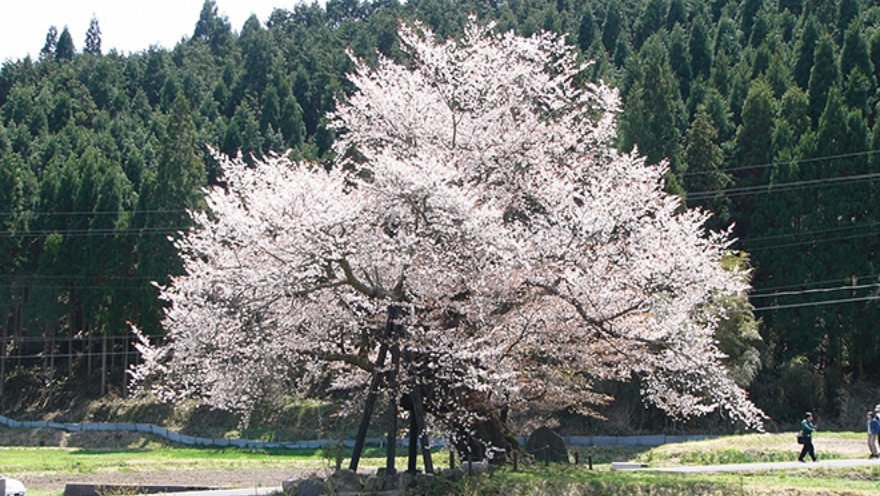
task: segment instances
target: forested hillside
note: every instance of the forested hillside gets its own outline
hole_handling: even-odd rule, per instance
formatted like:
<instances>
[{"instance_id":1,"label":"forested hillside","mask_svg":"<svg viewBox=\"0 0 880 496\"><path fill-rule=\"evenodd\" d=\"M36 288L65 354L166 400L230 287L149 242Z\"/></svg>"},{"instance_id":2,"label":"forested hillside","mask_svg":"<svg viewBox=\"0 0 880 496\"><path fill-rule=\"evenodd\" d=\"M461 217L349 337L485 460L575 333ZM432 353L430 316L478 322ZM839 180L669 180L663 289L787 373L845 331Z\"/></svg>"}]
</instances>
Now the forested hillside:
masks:
<instances>
[{"instance_id":1,"label":"forested hillside","mask_svg":"<svg viewBox=\"0 0 880 496\"><path fill-rule=\"evenodd\" d=\"M119 336L118 353L125 353L130 322L152 335L161 333L162 308L155 286L182 269L169 238L190 226L185 210L201 208L202 188L222 182L208 146L229 154L259 157L275 151L315 160L325 158L335 137L324 127L324 115L352 89L344 75L355 67L346 53L374 62L378 52L405 61L395 39L398 23L418 18L443 37L458 35L469 14L527 36L541 30L563 31L593 64L584 78L605 80L620 88L624 103L617 145L625 151L636 147L653 162L669 160L668 190L682 195L688 207L703 207L716 213L710 227L721 230L734 223L735 248L746 252L754 269L752 302L763 342L748 334L751 323L743 318L736 341L723 344L747 365L742 367L756 403L780 422L792 420L809 408L833 417L846 414L851 385L880 380L880 333L874 324L880 317L876 300L880 275L874 260L880 234L878 84L880 77L880 8L871 0L510 0L330 1L276 10L269 19L250 18L242 27L229 25L213 0L207 0L190 37L170 50L147 47L133 54L103 53L97 22L83 34L49 28L39 58L4 62L0 71L0 333L4 357L39 353L58 362L18 362L42 369L39 384L59 393L93 383L98 366L79 358L95 336ZM25 373L4 360L0 379ZM756 369L750 347L761 350L762 369ZM121 371L111 390L122 387Z\"/></svg>"}]
</instances>

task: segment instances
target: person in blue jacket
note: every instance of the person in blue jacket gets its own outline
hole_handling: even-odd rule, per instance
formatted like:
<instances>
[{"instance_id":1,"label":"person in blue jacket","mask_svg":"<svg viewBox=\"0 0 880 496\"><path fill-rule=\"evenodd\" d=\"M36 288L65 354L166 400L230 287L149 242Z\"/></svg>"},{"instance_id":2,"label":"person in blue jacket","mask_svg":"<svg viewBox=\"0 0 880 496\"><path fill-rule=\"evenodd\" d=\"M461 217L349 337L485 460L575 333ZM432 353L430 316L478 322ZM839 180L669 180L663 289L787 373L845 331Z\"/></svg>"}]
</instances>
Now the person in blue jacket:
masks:
<instances>
[{"instance_id":1,"label":"person in blue jacket","mask_svg":"<svg viewBox=\"0 0 880 496\"><path fill-rule=\"evenodd\" d=\"M805 462L805 457L808 453L814 462L817 460L812 442L812 435L816 428L813 422L813 417L810 412L806 412L805 419L801 421L802 434L805 439L804 440L803 447L798 458L798 462Z\"/></svg>"},{"instance_id":2,"label":"person in blue jacket","mask_svg":"<svg viewBox=\"0 0 880 496\"><path fill-rule=\"evenodd\" d=\"M880 450L878 450L878 435L880 435L880 416L875 412L868 411L867 425L868 431L868 442L871 455L868 457L873 459L880 457Z\"/></svg>"}]
</instances>

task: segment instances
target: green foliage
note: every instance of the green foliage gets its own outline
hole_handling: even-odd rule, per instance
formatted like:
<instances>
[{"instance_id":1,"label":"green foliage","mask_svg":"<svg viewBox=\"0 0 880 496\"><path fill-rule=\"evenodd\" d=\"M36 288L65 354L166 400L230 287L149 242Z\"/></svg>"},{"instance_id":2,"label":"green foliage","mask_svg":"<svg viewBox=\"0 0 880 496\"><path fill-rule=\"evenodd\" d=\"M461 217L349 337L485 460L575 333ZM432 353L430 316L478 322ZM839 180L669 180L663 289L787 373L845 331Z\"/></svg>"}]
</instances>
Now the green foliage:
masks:
<instances>
[{"instance_id":1,"label":"green foliage","mask_svg":"<svg viewBox=\"0 0 880 496\"><path fill-rule=\"evenodd\" d=\"M58 61L68 61L73 59L75 55L75 49L72 37L67 27L65 26L60 35L56 46L55 47L55 56Z\"/></svg>"},{"instance_id":2,"label":"green foliage","mask_svg":"<svg viewBox=\"0 0 880 496\"><path fill-rule=\"evenodd\" d=\"M813 67L815 50L819 37L819 31L813 16L808 16L805 20L801 33L801 35L796 47L797 55L794 71L794 78L796 83L804 90L808 89L810 76Z\"/></svg>"},{"instance_id":3,"label":"green foliage","mask_svg":"<svg viewBox=\"0 0 880 496\"><path fill-rule=\"evenodd\" d=\"M819 117L826 105L828 91L835 86L839 86L839 73L834 52L834 45L830 36L824 35L818 40L815 51L813 68L810 74L808 89L810 104L810 114L814 123L818 123Z\"/></svg>"},{"instance_id":4,"label":"green foliage","mask_svg":"<svg viewBox=\"0 0 880 496\"><path fill-rule=\"evenodd\" d=\"M93 16L90 22L85 41L83 52L88 54L99 55L101 54L101 33L97 18Z\"/></svg>"},{"instance_id":5,"label":"green foliage","mask_svg":"<svg viewBox=\"0 0 880 496\"><path fill-rule=\"evenodd\" d=\"M620 133L623 149L631 149L637 145L640 153L646 156L650 162L657 163L665 159L669 160L673 173L677 174L681 173L681 134L680 127L683 123L685 110L678 85L675 80L670 64L668 54L660 36L656 35L648 40L640 55L640 63L634 76L635 82L628 92L626 109L621 119Z\"/></svg>"},{"instance_id":6,"label":"green foliage","mask_svg":"<svg viewBox=\"0 0 880 496\"><path fill-rule=\"evenodd\" d=\"M707 78L711 72L713 56L708 32L703 16L699 15L695 18L691 28L688 49L692 66L692 75Z\"/></svg>"}]
</instances>

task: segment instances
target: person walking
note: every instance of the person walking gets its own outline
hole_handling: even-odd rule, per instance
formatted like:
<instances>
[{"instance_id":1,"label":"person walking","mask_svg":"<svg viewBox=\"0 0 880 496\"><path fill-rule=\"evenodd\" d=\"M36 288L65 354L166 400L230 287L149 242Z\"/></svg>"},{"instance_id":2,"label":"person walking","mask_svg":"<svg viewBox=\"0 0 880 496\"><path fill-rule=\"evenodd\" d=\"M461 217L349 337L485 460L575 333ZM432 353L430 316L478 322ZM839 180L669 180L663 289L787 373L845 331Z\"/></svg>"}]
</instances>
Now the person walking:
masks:
<instances>
[{"instance_id":1,"label":"person walking","mask_svg":"<svg viewBox=\"0 0 880 496\"><path fill-rule=\"evenodd\" d=\"M878 435L880 435L880 418L874 413L876 412L869 411L867 415L868 443L870 454L869 458L873 459L878 457L879 452L878 449Z\"/></svg>"},{"instance_id":2,"label":"person walking","mask_svg":"<svg viewBox=\"0 0 880 496\"><path fill-rule=\"evenodd\" d=\"M815 424L813 422L813 417L810 412L806 412L804 420L802 420L801 425L802 430L801 434L803 441L803 446L798 459L799 462L805 462L805 457L808 453L814 463L817 459L812 442L812 435L816 428Z\"/></svg>"}]
</instances>

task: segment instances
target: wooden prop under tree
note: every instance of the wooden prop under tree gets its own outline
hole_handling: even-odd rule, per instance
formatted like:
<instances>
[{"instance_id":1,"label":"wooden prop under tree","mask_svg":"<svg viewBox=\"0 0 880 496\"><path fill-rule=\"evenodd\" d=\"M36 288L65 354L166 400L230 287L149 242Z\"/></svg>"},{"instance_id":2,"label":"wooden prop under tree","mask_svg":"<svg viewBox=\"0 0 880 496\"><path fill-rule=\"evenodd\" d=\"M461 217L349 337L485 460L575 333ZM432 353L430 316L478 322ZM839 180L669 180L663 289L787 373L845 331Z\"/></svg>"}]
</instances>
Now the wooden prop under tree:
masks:
<instances>
[{"instance_id":1,"label":"wooden prop under tree","mask_svg":"<svg viewBox=\"0 0 880 496\"><path fill-rule=\"evenodd\" d=\"M390 393L388 408L389 421L386 472L390 475L395 473L396 441L398 411L400 407L410 412L409 461L407 471L415 472L420 442L426 473L434 473L426 424L426 413L446 418L451 414L462 414L451 404L456 404L460 408L476 415L476 420L448 425L452 430L452 448L459 453L462 460L473 461L487 459L492 448L491 460L495 463L505 463L510 461L509 456L512 452L521 450L519 444L500 413L488 403L479 392L461 389L440 380L425 368L419 366L419 357L411 350L401 351L398 342L403 335L403 327L398 321L403 309L398 305L391 305L388 309L387 322L374 367L349 469L356 471L364 448L367 433L380 387L384 382ZM399 396L400 385L398 381L401 357L411 375L410 392L403 396ZM390 368L384 370L389 353L391 357ZM428 380L419 382L418 377ZM454 391L451 398L449 392Z\"/></svg>"},{"instance_id":2,"label":"wooden prop under tree","mask_svg":"<svg viewBox=\"0 0 880 496\"><path fill-rule=\"evenodd\" d=\"M349 468L356 472L362 454L379 387L384 378L388 386L390 395L388 405L389 424L387 444L386 475L395 475L396 440L399 385L398 381L401 353L397 340L402 336L403 330L397 319L402 311L398 305L389 305L385 334L385 340L381 343L375 366L373 370L370 385ZM417 442L421 442L426 473L433 473L433 468L421 394L418 385L414 383L409 398L411 404L408 471L415 472L417 460ZM389 350L391 354L391 367L388 371L382 372ZM412 351L405 351L404 356L405 363L412 363Z\"/></svg>"}]
</instances>

